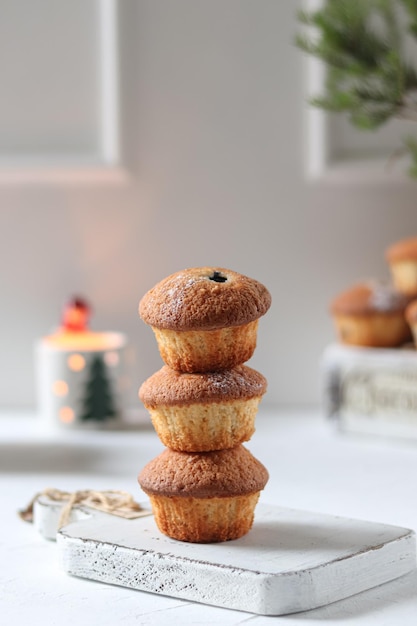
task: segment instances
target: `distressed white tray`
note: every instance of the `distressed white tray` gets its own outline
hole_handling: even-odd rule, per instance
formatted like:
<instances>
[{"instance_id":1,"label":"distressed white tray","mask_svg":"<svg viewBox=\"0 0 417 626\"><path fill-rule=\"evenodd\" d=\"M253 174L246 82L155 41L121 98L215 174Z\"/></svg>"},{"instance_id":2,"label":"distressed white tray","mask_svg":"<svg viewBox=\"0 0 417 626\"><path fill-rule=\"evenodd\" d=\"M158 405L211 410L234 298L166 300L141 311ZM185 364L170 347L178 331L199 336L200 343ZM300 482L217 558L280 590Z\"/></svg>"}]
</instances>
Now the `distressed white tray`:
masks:
<instances>
[{"instance_id":1,"label":"distressed white tray","mask_svg":"<svg viewBox=\"0 0 417 626\"><path fill-rule=\"evenodd\" d=\"M151 515L133 520L127 520L78 506L72 513L71 522L56 534L60 505L42 497L35 505L34 523L44 537L57 539L64 569L72 575L197 602L264 615L279 615L308 610L348 597L404 575L416 567L415 535L413 531L392 526L258 504L254 526L246 536L238 540L217 544L192 544L169 539L159 532Z\"/></svg>"},{"instance_id":2,"label":"distressed white tray","mask_svg":"<svg viewBox=\"0 0 417 626\"><path fill-rule=\"evenodd\" d=\"M381 436L417 442L417 351L413 343L400 348L371 348L348 346L335 343L327 346L322 356L321 367L323 394L323 408L328 417L334 418L340 430L347 433Z\"/></svg>"}]
</instances>

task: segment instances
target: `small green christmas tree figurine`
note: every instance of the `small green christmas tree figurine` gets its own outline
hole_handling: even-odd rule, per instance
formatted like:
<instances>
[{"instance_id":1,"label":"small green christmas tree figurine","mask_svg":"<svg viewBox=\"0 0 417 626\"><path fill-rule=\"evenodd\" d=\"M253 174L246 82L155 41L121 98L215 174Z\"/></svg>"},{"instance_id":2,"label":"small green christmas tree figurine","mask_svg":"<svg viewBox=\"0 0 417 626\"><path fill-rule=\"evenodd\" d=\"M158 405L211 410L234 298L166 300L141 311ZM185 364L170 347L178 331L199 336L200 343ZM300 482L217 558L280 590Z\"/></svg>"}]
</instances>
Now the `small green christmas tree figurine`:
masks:
<instances>
[{"instance_id":1,"label":"small green christmas tree figurine","mask_svg":"<svg viewBox=\"0 0 417 626\"><path fill-rule=\"evenodd\" d=\"M352 124L361 130L375 130L392 118L417 120L417 62L413 65L407 57L405 50L407 40L415 45L417 38L417 0L328 0L320 10L309 12L301 11L298 15L300 22L315 29L318 36L299 35L296 39L297 46L322 60L327 68L325 94L312 100L312 104L329 111L347 113ZM409 173L417 178L417 139L407 137L398 153L409 154L413 162Z\"/></svg>"},{"instance_id":2,"label":"small green christmas tree figurine","mask_svg":"<svg viewBox=\"0 0 417 626\"><path fill-rule=\"evenodd\" d=\"M93 420L98 421L105 421L117 415L114 403L110 380L108 379L104 362L101 356L95 356L91 364L89 375L86 385L86 393L83 402L83 409L80 419L83 421Z\"/></svg>"}]
</instances>

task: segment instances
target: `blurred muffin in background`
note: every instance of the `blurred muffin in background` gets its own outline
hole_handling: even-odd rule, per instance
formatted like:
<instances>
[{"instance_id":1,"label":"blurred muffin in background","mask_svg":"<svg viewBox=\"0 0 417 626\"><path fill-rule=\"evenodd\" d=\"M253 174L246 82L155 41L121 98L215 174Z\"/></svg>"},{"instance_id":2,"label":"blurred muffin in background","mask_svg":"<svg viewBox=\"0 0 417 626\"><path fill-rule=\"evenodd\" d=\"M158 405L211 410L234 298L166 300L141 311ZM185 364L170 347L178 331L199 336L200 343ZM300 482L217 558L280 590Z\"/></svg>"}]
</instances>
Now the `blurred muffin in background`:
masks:
<instances>
[{"instance_id":1,"label":"blurred muffin in background","mask_svg":"<svg viewBox=\"0 0 417 626\"><path fill-rule=\"evenodd\" d=\"M410 297L399 291L395 287L374 281L358 283L339 294L331 301L330 312L334 322L339 341L344 344L357 346L378 347L397 347L411 339L411 332L405 316L405 310L410 301Z\"/></svg>"}]
</instances>

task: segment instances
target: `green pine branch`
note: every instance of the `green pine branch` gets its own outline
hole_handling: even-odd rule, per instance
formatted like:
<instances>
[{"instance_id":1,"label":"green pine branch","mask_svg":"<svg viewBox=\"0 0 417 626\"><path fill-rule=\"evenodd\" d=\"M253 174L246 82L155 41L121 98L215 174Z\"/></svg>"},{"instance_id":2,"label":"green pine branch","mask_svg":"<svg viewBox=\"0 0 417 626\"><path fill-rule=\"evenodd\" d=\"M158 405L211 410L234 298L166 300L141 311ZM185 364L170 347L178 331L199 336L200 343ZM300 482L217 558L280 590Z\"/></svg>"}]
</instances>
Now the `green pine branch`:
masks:
<instances>
[{"instance_id":1,"label":"green pine branch","mask_svg":"<svg viewBox=\"0 0 417 626\"><path fill-rule=\"evenodd\" d=\"M410 19L408 27L408 31L415 37L417 37L417 2L414 0L401 0L401 4L405 7Z\"/></svg>"},{"instance_id":2,"label":"green pine branch","mask_svg":"<svg viewBox=\"0 0 417 626\"><path fill-rule=\"evenodd\" d=\"M310 100L313 105L332 112L347 114L351 124L362 130L375 130L393 118L417 120L417 69L407 58L404 51L406 37L417 40L417 0L332 0L328 0L322 9L312 12L301 11L298 15L299 22L312 29L312 34L299 33L296 38L296 45L305 52L318 58L325 64L327 71L324 93ZM410 173L417 178L417 142L410 139L405 142L403 148L412 159ZM399 17L399 8L405 12L405 28Z\"/></svg>"},{"instance_id":3,"label":"green pine branch","mask_svg":"<svg viewBox=\"0 0 417 626\"><path fill-rule=\"evenodd\" d=\"M411 137L406 139L404 143L405 149L410 155L411 159L411 164L409 168L409 173L412 177L417 178L417 140Z\"/></svg>"}]
</instances>

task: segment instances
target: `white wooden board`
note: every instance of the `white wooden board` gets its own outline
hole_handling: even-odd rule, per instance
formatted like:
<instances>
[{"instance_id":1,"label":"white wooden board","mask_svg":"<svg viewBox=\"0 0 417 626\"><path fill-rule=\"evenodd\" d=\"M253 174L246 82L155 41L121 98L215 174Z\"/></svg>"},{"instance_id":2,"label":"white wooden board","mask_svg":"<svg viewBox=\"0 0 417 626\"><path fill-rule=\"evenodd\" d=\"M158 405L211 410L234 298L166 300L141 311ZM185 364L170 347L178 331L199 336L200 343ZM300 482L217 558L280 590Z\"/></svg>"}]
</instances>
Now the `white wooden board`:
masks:
<instances>
[{"instance_id":1,"label":"white wooden board","mask_svg":"<svg viewBox=\"0 0 417 626\"><path fill-rule=\"evenodd\" d=\"M402 576L416 567L415 535L413 531L392 526L258 504L253 529L244 537L234 541L217 544L191 544L169 539L159 532L151 515L134 520L127 520L81 507L73 511L70 523L56 534L60 506L42 497L35 505L35 524L44 537L57 539L64 570L73 575L130 588L263 615L279 615L303 611L337 601Z\"/></svg>"}]
</instances>

